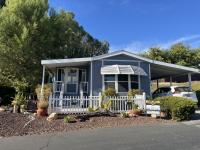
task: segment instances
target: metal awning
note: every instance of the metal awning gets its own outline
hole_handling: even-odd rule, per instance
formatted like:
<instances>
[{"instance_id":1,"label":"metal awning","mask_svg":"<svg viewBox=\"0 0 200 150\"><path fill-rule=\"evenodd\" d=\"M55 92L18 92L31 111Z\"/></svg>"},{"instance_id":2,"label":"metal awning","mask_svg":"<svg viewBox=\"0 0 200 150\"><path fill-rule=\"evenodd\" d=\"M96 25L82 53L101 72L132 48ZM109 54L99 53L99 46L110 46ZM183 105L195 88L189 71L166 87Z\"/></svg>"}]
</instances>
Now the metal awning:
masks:
<instances>
[{"instance_id":1,"label":"metal awning","mask_svg":"<svg viewBox=\"0 0 200 150\"><path fill-rule=\"evenodd\" d=\"M101 74L131 74L138 75L147 76L147 74L142 68L138 66L126 65L109 65L101 67Z\"/></svg>"}]
</instances>

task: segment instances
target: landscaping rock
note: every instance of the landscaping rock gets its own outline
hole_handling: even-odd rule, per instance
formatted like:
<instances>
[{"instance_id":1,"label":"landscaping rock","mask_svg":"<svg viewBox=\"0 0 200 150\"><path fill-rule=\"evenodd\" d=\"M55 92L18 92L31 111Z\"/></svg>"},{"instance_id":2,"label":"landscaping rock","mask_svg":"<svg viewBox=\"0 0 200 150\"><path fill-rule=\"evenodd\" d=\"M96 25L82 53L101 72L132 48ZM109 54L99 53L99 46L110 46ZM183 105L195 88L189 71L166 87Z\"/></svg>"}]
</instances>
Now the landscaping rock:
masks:
<instances>
[{"instance_id":1,"label":"landscaping rock","mask_svg":"<svg viewBox=\"0 0 200 150\"><path fill-rule=\"evenodd\" d=\"M56 120L58 117L57 113L52 113L47 117L47 121L49 121Z\"/></svg>"},{"instance_id":2,"label":"landscaping rock","mask_svg":"<svg viewBox=\"0 0 200 150\"><path fill-rule=\"evenodd\" d=\"M0 107L0 112L5 112L5 109L2 107Z\"/></svg>"}]
</instances>

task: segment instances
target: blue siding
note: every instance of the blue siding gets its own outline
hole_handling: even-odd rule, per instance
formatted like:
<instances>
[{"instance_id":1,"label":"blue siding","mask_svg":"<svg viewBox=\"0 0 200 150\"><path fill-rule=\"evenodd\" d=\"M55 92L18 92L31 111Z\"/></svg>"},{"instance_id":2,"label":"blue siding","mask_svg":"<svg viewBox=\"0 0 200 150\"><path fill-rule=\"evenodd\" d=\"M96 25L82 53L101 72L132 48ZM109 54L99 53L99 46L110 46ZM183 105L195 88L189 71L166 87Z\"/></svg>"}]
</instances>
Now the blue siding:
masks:
<instances>
[{"instance_id":1,"label":"blue siding","mask_svg":"<svg viewBox=\"0 0 200 150\"><path fill-rule=\"evenodd\" d=\"M93 85L93 90L92 94L96 96L97 95L98 95L102 88L102 76L101 74L102 60L96 60L98 61L93 61L93 79L92 77ZM116 65L114 64L123 65L133 65L138 66L138 61L140 61L140 60L134 58L129 56L123 55L119 55L111 57L105 59L104 61L104 65ZM149 70L149 63L147 62L142 61L140 63L140 67L143 68L148 75L149 76L141 76L141 88L149 97L150 93L150 87ZM131 60L129 61L120 61L122 60ZM109 61L106 61L106 59L109 59ZM111 62L110 59L113 59L114 61L111 60ZM117 61L114 60L119 60Z\"/></svg>"}]
</instances>

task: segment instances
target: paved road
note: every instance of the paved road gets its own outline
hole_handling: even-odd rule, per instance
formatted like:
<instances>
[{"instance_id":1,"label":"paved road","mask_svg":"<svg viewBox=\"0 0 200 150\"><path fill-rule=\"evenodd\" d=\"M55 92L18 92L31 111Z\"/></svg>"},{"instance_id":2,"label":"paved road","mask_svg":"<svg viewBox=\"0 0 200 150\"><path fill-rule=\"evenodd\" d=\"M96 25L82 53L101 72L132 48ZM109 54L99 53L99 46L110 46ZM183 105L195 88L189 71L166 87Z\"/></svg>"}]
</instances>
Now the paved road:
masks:
<instances>
[{"instance_id":1,"label":"paved road","mask_svg":"<svg viewBox=\"0 0 200 150\"><path fill-rule=\"evenodd\" d=\"M180 123L181 124L167 125L163 125L139 126L124 128L109 128L103 129L85 130L73 132L65 133L60 133L45 135L37 136L39 135L20 137L16 137L6 138L0 139L0 150L200 150L200 129L194 125L187 125Z\"/></svg>"}]
</instances>

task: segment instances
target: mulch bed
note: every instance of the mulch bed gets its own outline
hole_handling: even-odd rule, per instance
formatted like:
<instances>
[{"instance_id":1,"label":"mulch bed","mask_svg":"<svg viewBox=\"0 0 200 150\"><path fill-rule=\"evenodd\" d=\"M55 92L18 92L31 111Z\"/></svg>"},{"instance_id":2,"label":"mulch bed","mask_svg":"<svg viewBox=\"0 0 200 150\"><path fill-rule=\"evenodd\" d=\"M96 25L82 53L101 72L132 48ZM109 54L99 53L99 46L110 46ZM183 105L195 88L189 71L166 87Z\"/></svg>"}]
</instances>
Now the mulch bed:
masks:
<instances>
[{"instance_id":1,"label":"mulch bed","mask_svg":"<svg viewBox=\"0 0 200 150\"><path fill-rule=\"evenodd\" d=\"M76 123L64 123L63 119L58 119L50 122L46 120L46 117L39 118L37 117L32 121L29 120L31 119L29 115L17 114L6 112L1 112L0 115L0 137L21 136L25 135L38 134L56 132L68 131L72 131L82 129L89 129L106 127L131 126L135 125L154 124L162 124L171 123L173 122L169 120L159 119L155 119L150 117L142 116L130 118L110 117L103 116L99 117L92 117L84 122L80 122L78 119ZM30 121L28 124L26 122Z\"/></svg>"}]
</instances>

